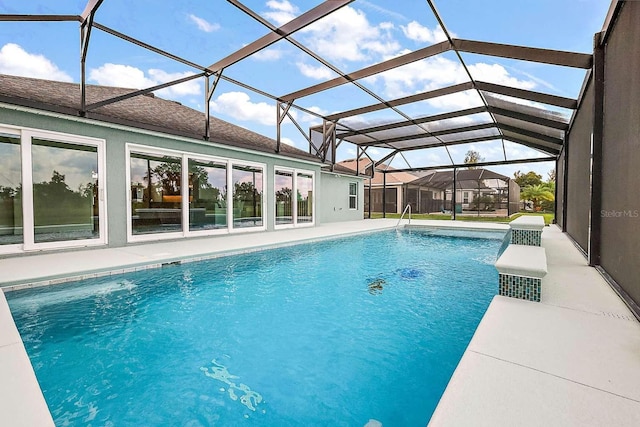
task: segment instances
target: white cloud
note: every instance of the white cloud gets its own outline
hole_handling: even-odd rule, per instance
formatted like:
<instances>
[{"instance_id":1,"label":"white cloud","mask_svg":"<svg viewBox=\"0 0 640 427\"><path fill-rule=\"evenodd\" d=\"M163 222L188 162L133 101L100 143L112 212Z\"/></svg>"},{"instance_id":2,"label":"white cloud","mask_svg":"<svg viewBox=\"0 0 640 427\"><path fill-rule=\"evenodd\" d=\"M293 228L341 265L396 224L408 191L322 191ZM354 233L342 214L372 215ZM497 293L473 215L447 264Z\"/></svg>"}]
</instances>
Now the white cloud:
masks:
<instances>
[{"instance_id":1,"label":"white cloud","mask_svg":"<svg viewBox=\"0 0 640 427\"><path fill-rule=\"evenodd\" d=\"M467 74L459 62L440 56L435 56L392 69L366 79L370 84L382 83L382 90L387 99L394 99L449 86L469 81ZM500 64L475 63L467 66L474 79L528 90L536 87L537 83L532 80L522 80L513 76ZM483 104L475 91L466 91L428 100L429 104L439 109L468 108ZM407 54L409 50L404 50L399 54Z\"/></svg>"},{"instance_id":2,"label":"white cloud","mask_svg":"<svg viewBox=\"0 0 640 427\"><path fill-rule=\"evenodd\" d=\"M266 6L274 10L291 13L296 13L298 10L298 8L290 3L289 1L285 0L278 1L276 0L270 0L266 2Z\"/></svg>"},{"instance_id":3,"label":"white cloud","mask_svg":"<svg viewBox=\"0 0 640 427\"><path fill-rule=\"evenodd\" d=\"M400 45L392 37L389 33L389 23L383 23L379 25L372 25L367 19L365 12L346 6L300 31L305 35L305 42L310 48L321 56L330 60L347 61L360 61L369 59L373 56L387 55L395 53L400 49Z\"/></svg>"},{"instance_id":4,"label":"white cloud","mask_svg":"<svg viewBox=\"0 0 640 427\"><path fill-rule=\"evenodd\" d=\"M196 24L197 28L203 31L208 33L216 31L220 29L220 25L216 23L210 23L204 19L192 14L189 14L188 17L192 22Z\"/></svg>"},{"instance_id":5,"label":"white cloud","mask_svg":"<svg viewBox=\"0 0 640 427\"><path fill-rule=\"evenodd\" d=\"M281 143L291 146L296 147L296 146L295 142L291 139L286 137L281 137Z\"/></svg>"},{"instance_id":6,"label":"white cloud","mask_svg":"<svg viewBox=\"0 0 640 427\"><path fill-rule=\"evenodd\" d=\"M169 73L159 69L149 69L147 75L141 70L135 67L119 64L107 63L97 68L89 70L89 80L100 85L140 89L147 88L192 75L192 72L174 73ZM202 83L198 78L190 81L156 91L159 96L170 97L178 97L190 95L198 95L203 93Z\"/></svg>"},{"instance_id":7,"label":"white cloud","mask_svg":"<svg viewBox=\"0 0 640 427\"><path fill-rule=\"evenodd\" d=\"M283 57L284 52L282 50L275 48L266 48L251 55L251 58L260 61L274 61L279 59Z\"/></svg>"},{"instance_id":8,"label":"white cloud","mask_svg":"<svg viewBox=\"0 0 640 427\"><path fill-rule=\"evenodd\" d=\"M475 80L489 82L517 88L530 90L536 87L537 83L531 80L520 80L510 75L504 67L498 64L477 63L468 66L470 72Z\"/></svg>"},{"instance_id":9,"label":"white cloud","mask_svg":"<svg viewBox=\"0 0 640 427\"><path fill-rule=\"evenodd\" d=\"M202 81L195 79L157 91L159 95L168 94L177 96L198 95L203 94L203 90ZM149 76L158 84L175 80L176 80L196 74L192 72L172 73L168 73L159 69L149 69L148 72Z\"/></svg>"},{"instance_id":10,"label":"white cloud","mask_svg":"<svg viewBox=\"0 0 640 427\"><path fill-rule=\"evenodd\" d=\"M311 65L306 64L302 62L297 62L296 65L297 67L303 75L314 79L321 80L326 80L331 78L336 75L331 70L326 67L322 65L315 67Z\"/></svg>"},{"instance_id":11,"label":"white cloud","mask_svg":"<svg viewBox=\"0 0 640 427\"><path fill-rule=\"evenodd\" d=\"M281 26L295 18L298 12L298 8L290 3L288 0L276 1L278 0L271 0L266 3L267 7L272 10L263 13L264 16L274 22L276 25Z\"/></svg>"},{"instance_id":12,"label":"white cloud","mask_svg":"<svg viewBox=\"0 0 640 427\"><path fill-rule=\"evenodd\" d=\"M391 22L383 22L379 24L379 28L386 31L391 30L395 28L394 24Z\"/></svg>"},{"instance_id":13,"label":"white cloud","mask_svg":"<svg viewBox=\"0 0 640 427\"><path fill-rule=\"evenodd\" d=\"M317 126L322 124L322 119L318 117L304 112L298 111L297 118L298 123L303 123L308 124L309 127ZM308 107L306 109L321 115L325 116L329 114L329 112L321 108L316 106Z\"/></svg>"},{"instance_id":14,"label":"white cloud","mask_svg":"<svg viewBox=\"0 0 640 427\"><path fill-rule=\"evenodd\" d=\"M212 101L210 105L213 111L226 114L238 120L255 122L264 125L275 126L276 118L276 106L263 102L252 103L249 95L243 92L229 92L221 94L215 101Z\"/></svg>"},{"instance_id":15,"label":"white cloud","mask_svg":"<svg viewBox=\"0 0 640 427\"><path fill-rule=\"evenodd\" d=\"M26 77L38 78L66 82L73 82L72 76L61 70L52 62L43 55L39 54L30 53L26 51L20 46L14 43L6 43L0 50L0 74L5 74Z\"/></svg>"},{"instance_id":16,"label":"white cloud","mask_svg":"<svg viewBox=\"0 0 640 427\"><path fill-rule=\"evenodd\" d=\"M142 88L154 86L154 82L146 77L143 71L135 67L118 64L107 63L97 68L91 69L89 73L89 80L101 85L131 88Z\"/></svg>"},{"instance_id":17,"label":"white cloud","mask_svg":"<svg viewBox=\"0 0 640 427\"><path fill-rule=\"evenodd\" d=\"M410 39L418 42L434 44L446 40L446 36L442 28L439 24L433 29L423 26L415 20L405 26L401 26L403 32L406 37ZM453 38L456 35L451 34Z\"/></svg>"},{"instance_id":18,"label":"white cloud","mask_svg":"<svg viewBox=\"0 0 640 427\"><path fill-rule=\"evenodd\" d=\"M322 115L327 115L330 113L320 107L314 106L310 106L312 107L308 107L307 109L315 113Z\"/></svg>"},{"instance_id":19,"label":"white cloud","mask_svg":"<svg viewBox=\"0 0 640 427\"><path fill-rule=\"evenodd\" d=\"M400 20L405 21L409 19L401 14L395 11L381 7L368 1L364 0L358 0L358 4L367 8L369 8L379 13L387 15L391 17L396 20Z\"/></svg>"},{"instance_id":20,"label":"white cloud","mask_svg":"<svg viewBox=\"0 0 640 427\"><path fill-rule=\"evenodd\" d=\"M427 101L431 106L440 110L458 110L482 106L483 104L482 100L475 90L469 90L430 99Z\"/></svg>"},{"instance_id":21,"label":"white cloud","mask_svg":"<svg viewBox=\"0 0 640 427\"><path fill-rule=\"evenodd\" d=\"M375 80L382 79L384 82L384 92L386 96L392 99L438 88L469 80L459 63L440 56L437 56L414 62L382 73L371 80ZM402 54L408 53L410 51L403 51Z\"/></svg>"},{"instance_id":22,"label":"white cloud","mask_svg":"<svg viewBox=\"0 0 640 427\"><path fill-rule=\"evenodd\" d=\"M564 91L558 88L551 83L541 78L535 76L518 68L513 67L509 66L506 66L507 69L513 71L518 74L524 75L529 79L535 82L540 86L543 86L552 91L557 93L561 93Z\"/></svg>"}]
</instances>

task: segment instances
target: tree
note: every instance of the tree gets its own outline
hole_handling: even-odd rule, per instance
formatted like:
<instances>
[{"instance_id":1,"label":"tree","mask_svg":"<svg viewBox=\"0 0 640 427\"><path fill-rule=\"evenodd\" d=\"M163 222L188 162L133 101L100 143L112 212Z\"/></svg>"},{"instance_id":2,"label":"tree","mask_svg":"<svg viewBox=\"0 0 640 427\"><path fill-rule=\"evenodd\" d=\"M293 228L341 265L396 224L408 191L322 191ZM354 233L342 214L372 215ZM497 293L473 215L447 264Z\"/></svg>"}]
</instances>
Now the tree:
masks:
<instances>
[{"instance_id":1,"label":"tree","mask_svg":"<svg viewBox=\"0 0 640 427\"><path fill-rule=\"evenodd\" d=\"M152 175L155 175L158 179L162 188L164 195L179 195L181 187L181 164L176 162L165 162L160 164L151 170Z\"/></svg>"},{"instance_id":2,"label":"tree","mask_svg":"<svg viewBox=\"0 0 640 427\"><path fill-rule=\"evenodd\" d=\"M556 171L555 169L551 169L548 173L548 181L549 183L554 182L555 184L556 178Z\"/></svg>"},{"instance_id":3,"label":"tree","mask_svg":"<svg viewBox=\"0 0 640 427\"><path fill-rule=\"evenodd\" d=\"M17 193L17 189L15 189L12 187L7 187L0 185L0 200L13 198L15 197Z\"/></svg>"},{"instance_id":4,"label":"tree","mask_svg":"<svg viewBox=\"0 0 640 427\"><path fill-rule=\"evenodd\" d=\"M252 182L236 182L234 185L234 190L233 197L234 195L234 200L239 201L248 201L253 200L256 196L256 188Z\"/></svg>"},{"instance_id":5,"label":"tree","mask_svg":"<svg viewBox=\"0 0 640 427\"><path fill-rule=\"evenodd\" d=\"M81 196L80 193L76 193L68 187L65 181L66 177L62 174L55 170L54 169L50 182L45 181L33 184L34 200L36 200L44 206L53 203L64 203L75 198L73 196Z\"/></svg>"},{"instance_id":6,"label":"tree","mask_svg":"<svg viewBox=\"0 0 640 427\"><path fill-rule=\"evenodd\" d=\"M189 171L189 178L190 182L193 186L203 190L212 188L212 186L208 179L209 178L206 169L200 166L190 166Z\"/></svg>"},{"instance_id":7,"label":"tree","mask_svg":"<svg viewBox=\"0 0 640 427\"><path fill-rule=\"evenodd\" d=\"M521 173L519 170L514 173L514 180L520 187L522 189L529 186L538 185L542 184L542 176L532 171L530 171L525 174Z\"/></svg>"},{"instance_id":8,"label":"tree","mask_svg":"<svg viewBox=\"0 0 640 427\"><path fill-rule=\"evenodd\" d=\"M533 203L534 210L540 210L542 206L540 205L544 202L553 202L555 198L554 194L547 185L543 184L536 184L527 186L521 189L520 196L521 200L527 200Z\"/></svg>"},{"instance_id":9,"label":"tree","mask_svg":"<svg viewBox=\"0 0 640 427\"><path fill-rule=\"evenodd\" d=\"M464 163L467 164L475 164L481 162L485 160L484 157L482 157L478 151L472 150L468 150L465 156ZM469 169L474 169L477 167L473 166L470 166Z\"/></svg>"},{"instance_id":10,"label":"tree","mask_svg":"<svg viewBox=\"0 0 640 427\"><path fill-rule=\"evenodd\" d=\"M287 187L285 187L275 192L276 201L288 202L290 203L292 199L292 189Z\"/></svg>"}]
</instances>

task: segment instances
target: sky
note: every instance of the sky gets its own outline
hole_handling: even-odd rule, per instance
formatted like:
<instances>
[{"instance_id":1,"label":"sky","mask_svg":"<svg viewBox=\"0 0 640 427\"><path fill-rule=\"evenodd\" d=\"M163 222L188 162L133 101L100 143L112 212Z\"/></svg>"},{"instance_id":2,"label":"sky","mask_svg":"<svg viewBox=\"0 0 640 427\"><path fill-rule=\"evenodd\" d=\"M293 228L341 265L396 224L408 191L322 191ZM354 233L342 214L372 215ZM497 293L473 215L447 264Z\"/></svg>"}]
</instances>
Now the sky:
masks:
<instances>
[{"instance_id":1,"label":"sky","mask_svg":"<svg viewBox=\"0 0 640 427\"><path fill-rule=\"evenodd\" d=\"M164 0L105 0L96 13L96 22L203 66L208 66L268 33L268 29L227 1L195 0L174 1ZM609 5L609 0L435 0L435 4L449 32L457 38L586 53L592 53L593 35L601 30ZM293 37L341 71L348 73L442 41L444 34L425 0L356 0L327 17L295 33ZM78 22L0 22L0 73L71 82L80 81ZM135 88L145 88L196 73L195 69L119 39L99 30L93 30L87 58L87 83ZM224 70L224 75L276 96L281 96L333 78L335 73L287 41L281 40L255 55ZM470 54L461 54L474 79L568 97L577 98L585 75L583 70ZM362 80L362 85L386 99L394 99L467 81L465 71L453 53L447 52ZM212 115L272 138L276 137L276 105L274 100L222 80L216 88L210 104ZM452 160L461 164L468 149L477 150L486 161L504 159L502 143L484 142L442 149L417 150L395 158L391 167L445 165ZM296 100L295 104L324 116L379 102L355 85L342 85L327 91ZM0 0L0 14L80 14L88 0ZM244 4L278 27L322 2L315 0L243 0ZM425 116L475 106L482 102L472 90L400 107L405 114ZM204 111L204 78L157 91L156 95ZM545 180L554 163L547 162L494 167L490 168L509 177L517 170L538 172ZM282 125L283 142L308 151L308 142L288 118ZM397 113L385 110L350 118L350 123L386 123L403 120ZM508 159L542 157L541 153L513 143L504 143ZM303 130L322 122L316 117L292 108L292 114ZM342 143L337 152L338 160L356 157L355 145ZM376 160L389 151L369 148L368 153Z\"/></svg>"}]
</instances>

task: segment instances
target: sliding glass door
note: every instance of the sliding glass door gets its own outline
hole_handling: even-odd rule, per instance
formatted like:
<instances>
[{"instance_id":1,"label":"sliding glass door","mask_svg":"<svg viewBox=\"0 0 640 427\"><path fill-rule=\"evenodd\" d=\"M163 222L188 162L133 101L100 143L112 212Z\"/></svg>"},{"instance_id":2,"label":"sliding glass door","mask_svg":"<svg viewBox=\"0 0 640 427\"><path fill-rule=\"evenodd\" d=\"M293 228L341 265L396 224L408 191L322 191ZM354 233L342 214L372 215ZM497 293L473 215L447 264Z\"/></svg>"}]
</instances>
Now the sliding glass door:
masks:
<instances>
[{"instance_id":1,"label":"sliding glass door","mask_svg":"<svg viewBox=\"0 0 640 427\"><path fill-rule=\"evenodd\" d=\"M127 154L128 164L127 177L129 184L128 241L135 242L194 236L212 235L240 230L245 231L265 229L263 196L265 184L264 175L265 165L155 147L127 143Z\"/></svg>"},{"instance_id":2,"label":"sliding glass door","mask_svg":"<svg viewBox=\"0 0 640 427\"><path fill-rule=\"evenodd\" d=\"M263 187L263 170L261 167L237 164L234 164L232 170L233 196L233 228L263 227L262 201Z\"/></svg>"},{"instance_id":3,"label":"sliding glass door","mask_svg":"<svg viewBox=\"0 0 640 427\"><path fill-rule=\"evenodd\" d=\"M34 250L103 244L107 242L106 235L104 184L104 140L30 129L8 127L0 127L0 253L19 252L23 250Z\"/></svg>"},{"instance_id":4,"label":"sliding glass door","mask_svg":"<svg viewBox=\"0 0 640 427\"><path fill-rule=\"evenodd\" d=\"M314 173L311 171L305 171L294 169L281 168L276 166L275 169L274 190L275 208L275 228L283 228L309 225L313 225L314 221Z\"/></svg>"},{"instance_id":5,"label":"sliding glass door","mask_svg":"<svg viewBox=\"0 0 640 427\"><path fill-rule=\"evenodd\" d=\"M33 214L34 222L34 243L90 239L100 239L98 159L98 150L96 146L88 146L37 138L32 138L32 165Z\"/></svg>"}]
</instances>

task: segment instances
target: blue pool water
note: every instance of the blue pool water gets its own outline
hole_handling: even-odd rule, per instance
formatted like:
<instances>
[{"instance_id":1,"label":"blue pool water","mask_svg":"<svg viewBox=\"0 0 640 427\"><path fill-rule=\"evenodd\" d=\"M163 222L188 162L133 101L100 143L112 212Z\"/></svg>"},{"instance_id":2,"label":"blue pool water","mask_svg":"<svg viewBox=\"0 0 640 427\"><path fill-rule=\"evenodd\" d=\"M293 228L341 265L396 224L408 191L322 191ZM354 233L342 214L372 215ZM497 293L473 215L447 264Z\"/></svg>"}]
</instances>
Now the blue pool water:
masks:
<instances>
[{"instance_id":1,"label":"blue pool water","mask_svg":"<svg viewBox=\"0 0 640 427\"><path fill-rule=\"evenodd\" d=\"M426 425L450 377L497 288L497 273L493 265L504 233L451 234L437 231L393 231L290 247L156 269L41 289L7 293L8 301L57 426L366 426L422 426Z\"/></svg>"}]
</instances>

